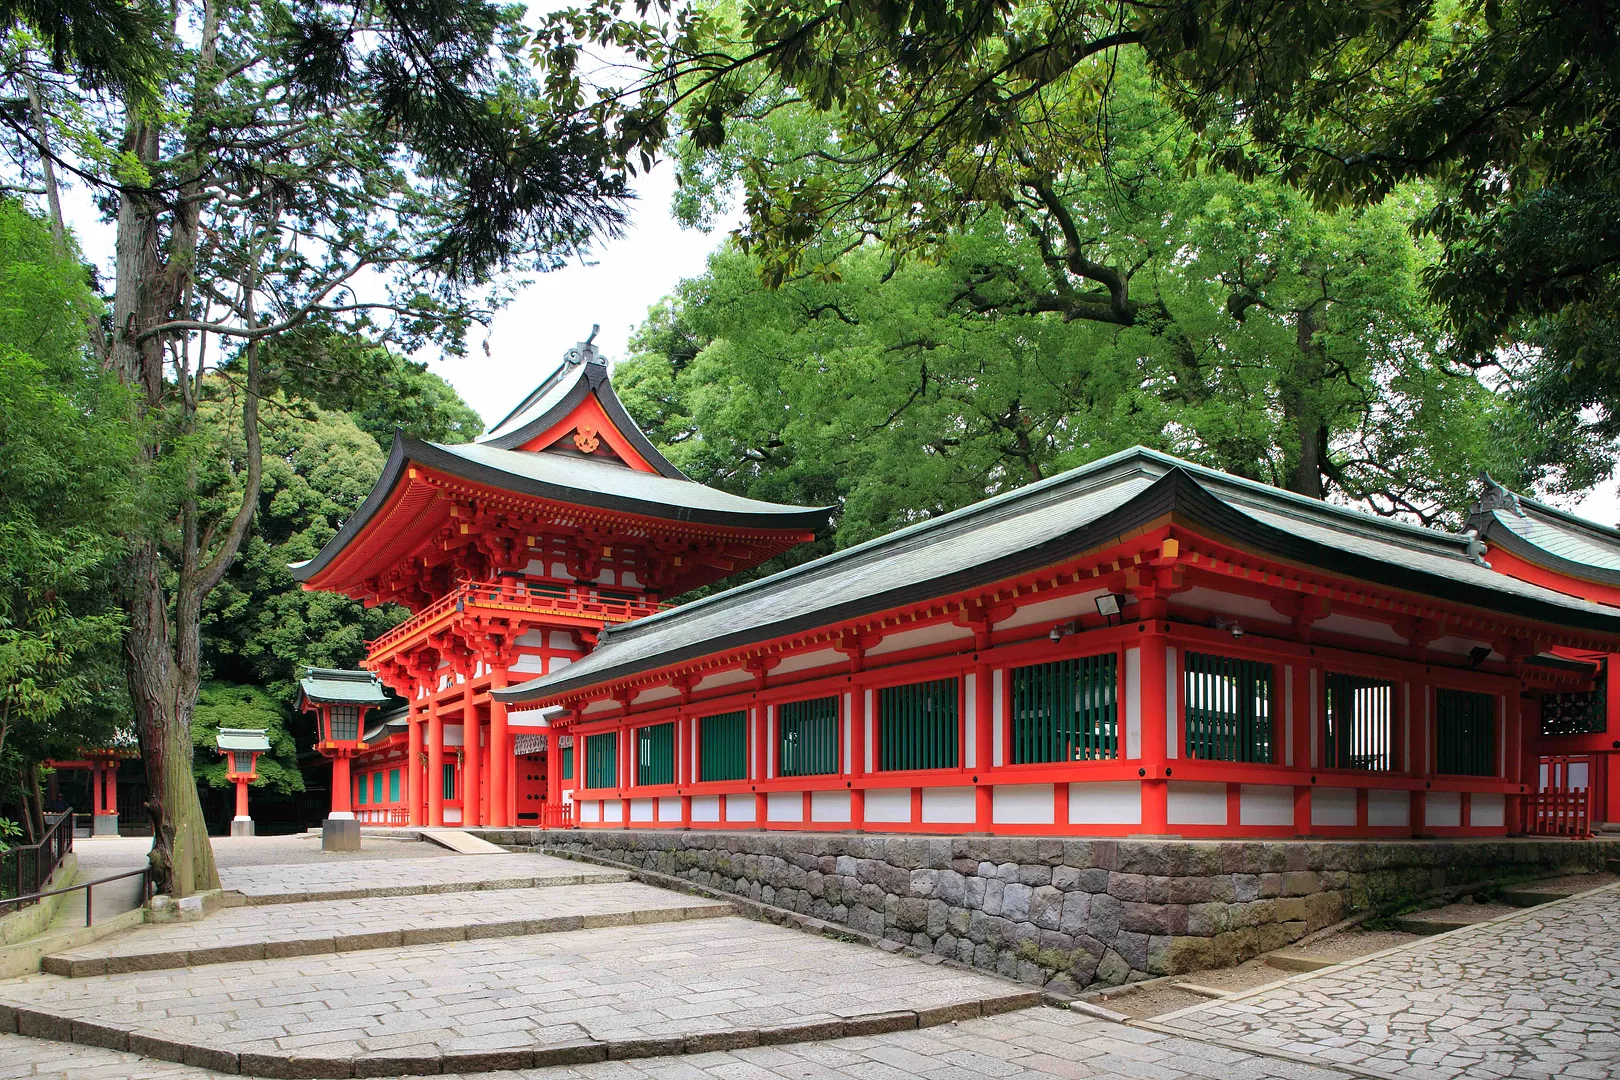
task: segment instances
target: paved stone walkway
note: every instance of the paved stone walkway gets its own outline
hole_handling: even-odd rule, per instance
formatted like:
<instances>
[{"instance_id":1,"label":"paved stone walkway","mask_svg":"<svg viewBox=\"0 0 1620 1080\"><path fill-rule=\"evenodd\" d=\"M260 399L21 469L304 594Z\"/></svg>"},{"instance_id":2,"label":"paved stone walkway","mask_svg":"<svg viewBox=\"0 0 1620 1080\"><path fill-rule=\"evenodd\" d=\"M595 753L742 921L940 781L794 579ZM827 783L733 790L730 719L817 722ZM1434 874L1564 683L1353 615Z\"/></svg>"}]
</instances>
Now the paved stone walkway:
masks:
<instances>
[{"instance_id":1,"label":"paved stone walkway","mask_svg":"<svg viewBox=\"0 0 1620 1080\"><path fill-rule=\"evenodd\" d=\"M628 882L544 889L502 889L441 894L424 903L403 902L397 897L375 897L338 901L326 900L278 905L272 914L257 906L225 909L200 922L145 925L102 941L44 958L44 971L76 978L113 973L157 970L209 964L566 931L729 915L731 904Z\"/></svg>"},{"instance_id":2,"label":"paved stone walkway","mask_svg":"<svg viewBox=\"0 0 1620 1080\"><path fill-rule=\"evenodd\" d=\"M386 859L222 867L220 873L223 888L244 892L252 903L284 903L314 900L469 891L487 889L522 888L593 882L629 881L628 873L549 856L522 854L480 855L448 855L421 859Z\"/></svg>"},{"instance_id":3,"label":"paved stone walkway","mask_svg":"<svg viewBox=\"0 0 1620 1080\"><path fill-rule=\"evenodd\" d=\"M1276 1049L1326 1063L1341 1063L1408 1080L1449 1080L1453 1078L1606 1078L1620 1075L1620 885L1358 961L1307 975L1224 1002L1195 1007L1158 1019L1164 1027L1242 1048Z\"/></svg>"},{"instance_id":4,"label":"paved stone walkway","mask_svg":"<svg viewBox=\"0 0 1620 1080\"><path fill-rule=\"evenodd\" d=\"M168 972L130 973L75 979L37 975L0 984L0 1027L35 1036L101 1045L228 1070L287 1074L289 1060L303 1060L301 1075L346 1075L350 1060L388 1058L394 1073L475 1070L569 1060L582 1043L611 1044L614 1055L626 1057L898 1029L1032 1004L1039 995L1002 980L735 917L610 929L217 965Z\"/></svg>"},{"instance_id":5,"label":"paved stone walkway","mask_svg":"<svg viewBox=\"0 0 1620 1080\"><path fill-rule=\"evenodd\" d=\"M1345 1080L1346 1073L1211 1046L1182 1038L1127 1028L1063 1011L1043 1008L918 1030L807 1043L480 1074L475 1080L989 1080L1014 1076L1034 1080L1082 1080L1086 1078L1142 1078L1146 1080ZM0 1035L0 1078L36 1078L40 1080L217 1080L222 1074L184 1065L150 1061L127 1053Z\"/></svg>"}]
</instances>

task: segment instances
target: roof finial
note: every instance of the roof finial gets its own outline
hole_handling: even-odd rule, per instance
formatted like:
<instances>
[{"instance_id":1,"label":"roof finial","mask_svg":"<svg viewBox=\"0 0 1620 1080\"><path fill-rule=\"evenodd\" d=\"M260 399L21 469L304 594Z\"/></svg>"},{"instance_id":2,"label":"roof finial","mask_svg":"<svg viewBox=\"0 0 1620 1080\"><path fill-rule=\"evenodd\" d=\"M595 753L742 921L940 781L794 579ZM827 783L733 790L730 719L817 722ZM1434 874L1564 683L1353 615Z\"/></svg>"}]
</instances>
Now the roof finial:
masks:
<instances>
[{"instance_id":1,"label":"roof finial","mask_svg":"<svg viewBox=\"0 0 1620 1080\"><path fill-rule=\"evenodd\" d=\"M591 334L583 341L578 343L564 355L564 368L584 363L600 362L601 358L599 352L593 343L594 339L600 328L598 324L593 324Z\"/></svg>"}]
</instances>

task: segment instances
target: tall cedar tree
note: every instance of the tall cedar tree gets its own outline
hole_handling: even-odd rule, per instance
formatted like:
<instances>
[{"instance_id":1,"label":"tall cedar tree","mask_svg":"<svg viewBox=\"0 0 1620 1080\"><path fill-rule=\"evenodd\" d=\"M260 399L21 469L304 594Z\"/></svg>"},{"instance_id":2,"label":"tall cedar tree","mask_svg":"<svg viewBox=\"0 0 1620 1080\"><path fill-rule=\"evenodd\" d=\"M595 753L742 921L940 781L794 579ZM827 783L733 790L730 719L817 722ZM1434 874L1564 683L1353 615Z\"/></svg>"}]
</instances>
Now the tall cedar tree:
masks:
<instances>
[{"instance_id":1,"label":"tall cedar tree","mask_svg":"<svg viewBox=\"0 0 1620 1080\"><path fill-rule=\"evenodd\" d=\"M167 5L156 61L142 79L98 89L101 74L15 38L4 65L7 89L38 102L30 145L51 147L51 170L94 182L116 224L116 268L103 360L135 393L146 526L130 535L123 573L126 673L151 796L154 884L180 896L218 885L192 770L192 718L202 674L200 624L204 603L236 557L259 499L263 463L259 424L265 351L283 335L317 328L411 348L433 343L454 353L497 298L486 285L496 272L544 269L620 221L625 185L595 127L542 120L521 54L520 11L470 0L343 3L194 0ZM222 374L236 383L241 453L225 459L241 485L234 504L221 506L202 490L219 449L197 422L203 380ZM21 154L16 163L18 185L52 186L37 157Z\"/></svg>"}]
</instances>

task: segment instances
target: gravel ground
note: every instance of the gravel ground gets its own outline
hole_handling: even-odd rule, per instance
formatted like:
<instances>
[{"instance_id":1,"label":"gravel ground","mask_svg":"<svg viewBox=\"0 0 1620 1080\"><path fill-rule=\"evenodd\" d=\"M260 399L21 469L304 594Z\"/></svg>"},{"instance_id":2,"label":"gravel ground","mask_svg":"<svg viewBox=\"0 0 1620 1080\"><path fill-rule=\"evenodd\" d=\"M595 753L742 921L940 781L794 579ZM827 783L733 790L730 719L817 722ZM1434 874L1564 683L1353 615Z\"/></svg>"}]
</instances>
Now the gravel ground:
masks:
<instances>
[{"instance_id":1,"label":"gravel ground","mask_svg":"<svg viewBox=\"0 0 1620 1080\"><path fill-rule=\"evenodd\" d=\"M247 838L213 837L212 843L216 861L220 867L232 867L319 862L333 862L398 858L416 859L452 856L457 854L430 842L363 836L362 849L357 852L322 852L318 834L291 834L276 836ZM92 869L99 876L144 866L151 843L149 836L75 840L74 850L79 862L81 879Z\"/></svg>"},{"instance_id":2,"label":"gravel ground","mask_svg":"<svg viewBox=\"0 0 1620 1080\"><path fill-rule=\"evenodd\" d=\"M1152 988L1121 993L1098 1002L1102 1007L1139 1019L1157 1016L1202 1003L1207 1003L1213 999L1177 987L1172 984L1162 984Z\"/></svg>"},{"instance_id":3,"label":"gravel ground","mask_svg":"<svg viewBox=\"0 0 1620 1080\"><path fill-rule=\"evenodd\" d=\"M1472 903L1464 901L1449 904L1436 908L1414 912L1402 917L1417 920L1433 920L1477 923L1524 910L1511 905L1496 903Z\"/></svg>"},{"instance_id":4,"label":"gravel ground","mask_svg":"<svg viewBox=\"0 0 1620 1080\"><path fill-rule=\"evenodd\" d=\"M1290 974L1268 965L1262 957L1231 968L1215 969L1194 972L1181 977L1179 981L1196 984L1216 989L1231 991L1241 991L1278 981Z\"/></svg>"},{"instance_id":5,"label":"gravel ground","mask_svg":"<svg viewBox=\"0 0 1620 1080\"><path fill-rule=\"evenodd\" d=\"M1606 872L1588 874L1574 875L1551 879L1533 881L1514 886L1514 888L1541 892L1557 892L1572 894L1612 884L1620 880L1620 875Z\"/></svg>"}]
</instances>

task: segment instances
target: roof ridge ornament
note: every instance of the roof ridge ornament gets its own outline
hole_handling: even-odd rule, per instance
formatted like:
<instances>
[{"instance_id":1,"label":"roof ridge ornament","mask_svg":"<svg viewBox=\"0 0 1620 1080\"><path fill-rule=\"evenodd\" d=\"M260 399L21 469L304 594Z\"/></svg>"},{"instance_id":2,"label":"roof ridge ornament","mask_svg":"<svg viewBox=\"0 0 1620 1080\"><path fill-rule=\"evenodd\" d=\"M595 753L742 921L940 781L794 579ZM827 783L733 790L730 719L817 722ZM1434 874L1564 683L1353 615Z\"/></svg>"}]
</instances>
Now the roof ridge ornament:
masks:
<instances>
[{"instance_id":1,"label":"roof ridge ornament","mask_svg":"<svg viewBox=\"0 0 1620 1080\"><path fill-rule=\"evenodd\" d=\"M590 335L583 341L578 343L564 355L564 369L584 363L602 363L600 351L594 346L594 339L600 328L599 324L593 324Z\"/></svg>"},{"instance_id":2,"label":"roof ridge ornament","mask_svg":"<svg viewBox=\"0 0 1620 1080\"><path fill-rule=\"evenodd\" d=\"M1481 469L1479 477L1483 487L1481 496L1475 506L1474 513L1486 513L1496 510L1505 510L1522 517L1524 513L1518 495L1493 479L1485 469Z\"/></svg>"}]
</instances>

